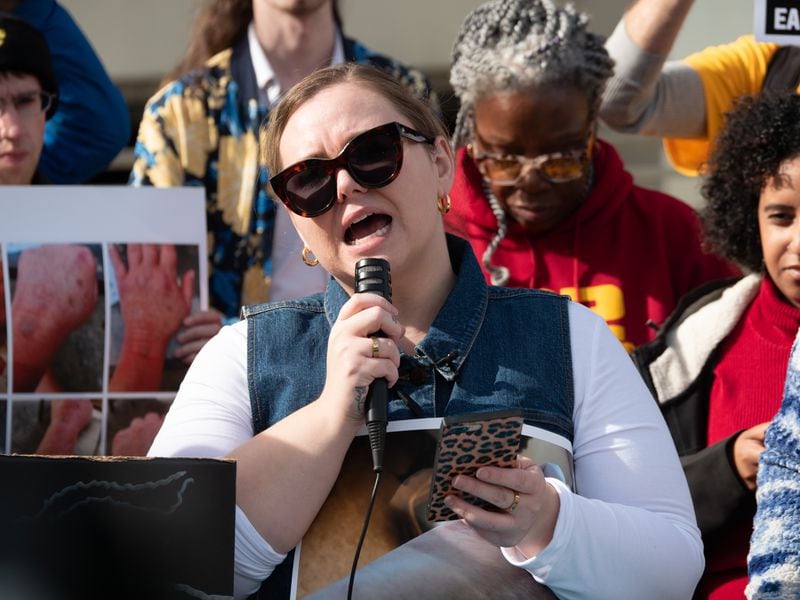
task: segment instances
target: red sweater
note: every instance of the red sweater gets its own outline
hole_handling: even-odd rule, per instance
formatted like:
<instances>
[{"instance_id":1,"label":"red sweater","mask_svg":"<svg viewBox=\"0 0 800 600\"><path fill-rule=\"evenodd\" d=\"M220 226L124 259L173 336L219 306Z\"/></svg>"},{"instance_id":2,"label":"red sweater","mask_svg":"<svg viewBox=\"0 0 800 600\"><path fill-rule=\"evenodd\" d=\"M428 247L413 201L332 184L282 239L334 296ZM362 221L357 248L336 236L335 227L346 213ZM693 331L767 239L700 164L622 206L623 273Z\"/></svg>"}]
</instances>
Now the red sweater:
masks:
<instances>
[{"instance_id":1,"label":"red sweater","mask_svg":"<svg viewBox=\"0 0 800 600\"><path fill-rule=\"evenodd\" d=\"M731 265L701 249L699 221L693 209L681 201L659 192L635 186L615 149L598 139L593 154L595 179L591 194L579 208L553 230L539 237L532 237L517 223L509 219L508 233L491 260L492 264L506 266L510 271L509 286L548 289L578 299L603 317L628 350L653 338L654 332L646 322L663 323L684 293L707 281L737 274ZM469 240L479 261L497 231L497 223L482 189L482 176L462 147L457 154L457 170L451 194L453 209L447 216L447 225L450 231Z\"/></svg>"},{"instance_id":2,"label":"red sweater","mask_svg":"<svg viewBox=\"0 0 800 600\"><path fill-rule=\"evenodd\" d=\"M771 420L780 407L791 348L800 324L800 310L785 300L769 277L764 277L757 296L745 312L736 327L723 343L710 396L708 431L708 446L740 431ZM698 597L716 600L742 599L747 581L747 555L752 527L752 515L748 514L706 543L707 567L698 589Z\"/></svg>"}]
</instances>

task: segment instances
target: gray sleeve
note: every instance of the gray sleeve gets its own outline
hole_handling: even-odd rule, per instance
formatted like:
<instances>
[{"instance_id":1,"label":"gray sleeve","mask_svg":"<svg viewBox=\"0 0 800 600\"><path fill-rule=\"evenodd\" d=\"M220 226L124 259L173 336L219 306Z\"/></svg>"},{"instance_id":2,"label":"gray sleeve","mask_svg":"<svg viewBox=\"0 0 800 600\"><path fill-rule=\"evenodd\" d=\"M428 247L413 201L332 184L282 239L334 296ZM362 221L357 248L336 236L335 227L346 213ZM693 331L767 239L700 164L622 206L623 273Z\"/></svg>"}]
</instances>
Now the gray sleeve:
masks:
<instances>
[{"instance_id":1,"label":"gray sleeve","mask_svg":"<svg viewBox=\"0 0 800 600\"><path fill-rule=\"evenodd\" d=\"M622 132L664 137L695 138L705 137L706 128L706 115L705 100L702 82L697 72L681 61L665 61L667 57L644 52L629 38L622 19L606 42L606 48L615 62L615 73L607 83L600 110L599 116L610 128Z\"/></svg>"}]
</instances>

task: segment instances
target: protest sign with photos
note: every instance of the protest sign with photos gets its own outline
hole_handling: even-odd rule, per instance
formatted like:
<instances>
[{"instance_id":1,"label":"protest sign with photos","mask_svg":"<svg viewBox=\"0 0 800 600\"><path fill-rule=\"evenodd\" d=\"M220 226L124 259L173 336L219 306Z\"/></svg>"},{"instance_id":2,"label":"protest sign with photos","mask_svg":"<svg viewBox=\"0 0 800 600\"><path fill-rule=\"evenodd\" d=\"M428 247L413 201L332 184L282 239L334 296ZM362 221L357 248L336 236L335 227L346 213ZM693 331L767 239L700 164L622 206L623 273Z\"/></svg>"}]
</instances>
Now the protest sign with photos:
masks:
<instances>
[{"instance_id":1,"label":"protest sign with photos","mask_svg":"<svg viewBox=\"0 0 800 600\"><path fill-rule=\"evenodd\" d=\"M156 429L167 409L189 364L175 354L176 338L189 314L208 307L205 210L203 192L200 188L147 189L95 186L5 186L0 201L0 372L0 451L47 454L143 454L147 448L135 448L125 433L134 418ZM65 428L80 432L76 437L62 435Z\"/></svg>"}]
</instances>

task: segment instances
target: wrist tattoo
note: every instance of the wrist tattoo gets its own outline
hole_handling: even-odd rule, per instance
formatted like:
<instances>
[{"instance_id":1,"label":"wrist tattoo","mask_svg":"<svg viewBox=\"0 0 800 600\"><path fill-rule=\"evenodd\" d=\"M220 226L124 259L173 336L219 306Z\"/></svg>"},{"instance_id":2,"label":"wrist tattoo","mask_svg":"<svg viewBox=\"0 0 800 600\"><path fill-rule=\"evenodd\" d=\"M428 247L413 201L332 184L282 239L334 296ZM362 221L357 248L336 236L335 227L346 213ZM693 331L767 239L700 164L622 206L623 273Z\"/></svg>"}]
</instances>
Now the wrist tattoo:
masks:
<instances>
[{"instance_id":1,"label":"wrist tattoo","mask_svg":"<svg viewBox=\"0 0 800 600\"><path fill-rule=\"evenodd\" d=\"M367 394L367 387L363 386L359 386L355 388L355 395L354 399L357 409L360 413L364 413L365 407L365 402Z\"/></svg>"}]
</instances>

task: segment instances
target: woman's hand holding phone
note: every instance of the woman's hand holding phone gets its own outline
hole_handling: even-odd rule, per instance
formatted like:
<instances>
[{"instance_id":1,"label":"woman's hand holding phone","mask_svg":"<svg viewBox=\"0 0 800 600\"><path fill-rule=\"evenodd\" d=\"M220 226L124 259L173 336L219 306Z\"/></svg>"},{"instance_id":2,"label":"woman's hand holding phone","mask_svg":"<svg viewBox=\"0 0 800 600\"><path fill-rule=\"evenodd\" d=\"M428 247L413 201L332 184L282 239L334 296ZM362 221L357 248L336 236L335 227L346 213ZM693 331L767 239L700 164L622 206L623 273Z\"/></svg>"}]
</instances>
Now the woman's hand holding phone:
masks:
<instances>
[{"instance_id":1,"label":"woman's hand holding phone","mask_svg":"<svg viewBox=\"0 0 800 600\"><path fill-rule=\"evenodd\" d=\"M455 478L459 475L474 477L479 468L488 466L505 467L513 466L516 462L519 449L523 419L520 411L497 411L488 413L476 413L443 418L435 458L434 471L428 503L428 520L433 521L455 520L459 518L444 501L452 495L463 497L462 491L454 487ZM491 499L468 495L464 500L490 510L493 506ZM510 506L514 499L512 493L512 499L503 507L494 506L497 510Z\"/></svg>"},{"instance_id":2,"label":"woman's hand holding phone","mask_svg":"<svg viewBox=\"0 0 800 600\"><path fill-rule=\"evenodd\" d=\"M525 557L534 556L551 541L561 503L556 490L546 482L541 468L529 458L518 455L523 419L518 411L505 412L477 414L443 420L440 443L437 452L429 502L429 521L441 521L461 518L475 529L477 533L492 543L502 547L516 547Z\"/></svg>"},{"instance_id":3,"label":"woman's hand holding phone","mask_svg":"<svg viewBox=\"0 0 800 600\"><path fill-rule=\"evenodd\" d=\"M501 547L516 547L526 557L535 556L548 545L552 538L560 507L560 502L557 491L546 482L541 468L527 457L519 457L514 468L480 467L474 477L459 474L453 482L455 488L487 501L501 510L488 510L477 507L454 495L445 499L446 505L475 529L477 533L489 541Z\"/></svg>"}]
</instances>

